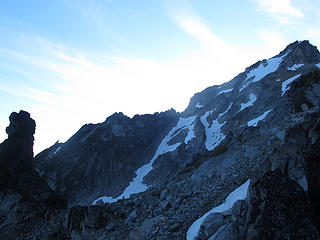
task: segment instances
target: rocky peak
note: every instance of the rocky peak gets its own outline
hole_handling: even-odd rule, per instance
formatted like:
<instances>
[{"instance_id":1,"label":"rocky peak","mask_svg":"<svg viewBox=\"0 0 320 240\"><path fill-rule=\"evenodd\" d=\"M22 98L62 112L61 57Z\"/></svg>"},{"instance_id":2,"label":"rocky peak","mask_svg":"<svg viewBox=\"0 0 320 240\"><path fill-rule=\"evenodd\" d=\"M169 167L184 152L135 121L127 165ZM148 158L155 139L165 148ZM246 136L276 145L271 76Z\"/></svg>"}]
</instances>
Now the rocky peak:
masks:
<instances>
[{"instance_id":1,"label":"rocky peak","mask_svg":"<svg viewBox=\"0 0 320 240\"><path fill-rule=\"evenodd\" d=\"M304 41L297 41L289 45L288 46L285 50L280 53L281 54L279 55L288 53L283 62L290 67L295 64L305 64L303 65L319 63L320 59L320 54L316 46L313 46L313 45L309 43L310 42L306 40Z\"/></svg>"},{"instance_id":2,"label":"rocky peak","mask_svg":"<svg viewBox=\"0 0 320 240\"><path fill-rule=\"evenodd\" d=\"M31 118L29 113L25 111L22 110L18 113L14 112L10 114L9 121L10 119L10 124L6 129L6 133L8 134L9 138L12 137L20 137L31 138L35 132L35 128L36 126L35 121Z\"/></svg>"},{"instance_id":3,"label":"rocky peak","mask_svg":"<svg viewBox=\"0 0 320 240\"><path fill-rule=\"evenodd\" d=\"M121 112L117 112L113 114L106 119L104 123L106 124L110 124L111 125L116 123L120 123L122 122L130 119L129 117L125 115Z\"/></svg>"},{"instance_id":4,"label":"rocky peak","mask_svg":"<svg viewBox=\"0 0 320 240\"><path fill-rule=\"evenodd\" d=\"M29 113L21 110L19 113L14 112L9 116L10 124L6 129L6 133L8 134L8 139L3 142L0 147L0 164L6 164L7 167L18 168L24 168L31 169L32 165L33 151L33 143L34 139L33 134L35 133L35 129L36 125L34 120L31 118Z\"/></svg>"}]
</instances>

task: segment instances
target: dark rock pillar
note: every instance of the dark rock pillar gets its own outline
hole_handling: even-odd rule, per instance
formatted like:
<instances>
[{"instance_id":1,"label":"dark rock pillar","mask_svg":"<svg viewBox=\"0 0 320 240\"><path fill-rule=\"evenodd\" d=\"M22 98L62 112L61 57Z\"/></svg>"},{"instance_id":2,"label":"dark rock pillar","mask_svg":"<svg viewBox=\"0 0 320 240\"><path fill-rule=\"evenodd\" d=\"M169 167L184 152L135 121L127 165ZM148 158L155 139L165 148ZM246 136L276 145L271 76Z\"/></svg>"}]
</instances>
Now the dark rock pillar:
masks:
<instances>
[{"instance_id":1,"label":"dark rock pillar","mask_svg":"<svg viewBox=\"0 0 320 240\"><path fill-rule=\"evenodd\" d=\"M14 112L9 116L10 124L6 129L6 133L8 134L8 138L0 146L0 166L6 166L6 168L21 169L25 169L32 170L33 148L33 143L34 139L33 134L35 133L35 129L36 125L34 120L31 118L29 113L24 111L20 111L19 113Z\"/></svg>"}]
</instances>

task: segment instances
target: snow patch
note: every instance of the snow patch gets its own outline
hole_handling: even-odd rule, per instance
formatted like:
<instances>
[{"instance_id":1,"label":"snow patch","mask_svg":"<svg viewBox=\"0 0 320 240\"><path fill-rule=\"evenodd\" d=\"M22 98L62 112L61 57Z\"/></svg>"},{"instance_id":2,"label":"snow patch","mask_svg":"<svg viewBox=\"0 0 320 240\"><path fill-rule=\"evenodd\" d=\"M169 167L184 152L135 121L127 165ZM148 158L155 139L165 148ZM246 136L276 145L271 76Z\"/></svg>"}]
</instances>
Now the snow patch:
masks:
<instances>
[{"instance_id":1,"label":"snow patch","mask_svg":"<svg viewBox=\"0 0 320 240\"><path fill-rule=\"evenodd\" d=\"M287 56L287 54L291 52L291 50L288 52L280 57L275 57L267 60L267 64L261 63L260 64L257 68L250 71L247 75L247 77L245 81L248 81L244 85L244 86L239 89L240 92L245 88L252 83L258 82L259 81L271 73L275 72L279 67L283 59L283 58ZM253 78L249 81L248 80L251 78Z\"/></svg>"},{"instance_id":2,"label":"snow patch","mask_svg":"<svg viewBox=\"0 0 320 240\"><path fill-rule=\"evenodd\" d=\"M207 117L213 112L212 110L207 112L202 116L201 115L200 119L205 128L206 138L206 140L205 145L207 150L210 151L220 144L220 143L225 137L226 136L222 133L221 129L224 125L227 122L219 123L219 118L221 117L229 111L233 104L232 102L223 113L220 113L217 119L212 121L211 125L211 127L207 121Z\"/></svg>"},{"instance_id":3,"label":"snow patch","mask_svg":"<svg viewBox=\"0 0 320 240\"><path fill-rule=\"evenodd\" d=\"M166 154L164 153L175 151L182 143L176 143L172 145L168 145L168 142L180 133L183 129L188 129L188 133L184 141L187 144L191 139L195 137L193 129L194 129L195 120L198 116L193 116L186 118L180 118L176 126L171 129L167 136L163 138L156 151L156 152L150 162L146 164L139 168L136 172L136 176L129 184L125 189L121 195L115 198L106 196L103 196L93 201L93 206L100 200L106 203L112 203L124 198L127 199L132 194L143 192L148 189L147 185L143 183L143 179L153 168L152 163L157 159L159 155Z\"/></svg>"},{"instance_id":4,"label":"snow patch","mask_svg":"<svg viewBox=\"0 0 320 240\"><path fill-rule=\"evenodd\" d=\"M314 65L319 68L320 68L320 63Z\"/></svg>"},{"instance_id":5,"label":"snow patch","mask_svg":"<svg viewBox=\"0 0 320 240\"><path fill-rule=\"evenodd\" d=\"M221 213L227 210L231 209L234 203L239 200L243 200L246 198L248 189L250 183L250 179L249 178L246 182L237 188L227 196L224 203L216 207L215 207L198 219L191 225L187 232L187 240L194 240L197 236L199 232L201 226L204 220L212 213Z\"/></svg>"},{"instance_id":6,"label":"snow patch","mask_svg":"<svg viewBox=\"0 0 320 240\"><path fill-rule=\"evenodd\" d=\"M61 149L61 146L60 146L54 151L53 155L54 154L58 153Z\"/></svg>"},{"instance_id":7,"label":"snow patch","mask_svg":"<svg viewBox=\"0 0 320 240\"><path fill-rule=\"evenodd\" d=\"M259 121L263 120L272 110L269 110L263 113L263 114L252 120L248 121L247 125L249 126L253 126L256 127Z\"/></svg>"},{"instance_id":8,"label":"snow patch","mask_svg":"<svg viewBox=\"0 0 320 240\"><path fill-rule=\"evenodd\" d=\"M198 102L195 106L197 108L202 108L204 106L202 105Z\"/></svg>"},{"instance_id":9,"label":"snow patch","mask_svg":"<svg viewBox=\"0 0 320 240\"><path fill-rule=\"evenodd\" d=\"M248 107L252 106L254 102L255 102L257 98L255 94L251 93L249 96L249 101L246 103L241 103L241 107L239 111L239 112L243 110Z\"/></svg>"},{"instance_id":10,"label":"snow patch","mask_svg":"<svg viewBox=\"0 0 320 240\"><path fill-rule=\"evenodd\" d=\"M304 64L294 64L293 66L289 67L288 66L288 70L293 71L295 71L304 66Z\"/></svg>"},{"instance_id":11,"label":"snow patch","mask_svg":"<svg viewBox=\"0 0 320 240\"><path fill-rule=\"evenodd\" d=\"M282 92L281 96L282 96L284 95L286 91L290 89L290 87L288 87L289 84L301 76L301 74L299 74L295 76L291 78L290 78L282 83Z\"/></svg>"},{"instance_id":12,"label":"snow patch","mask_svg":"<svg viewBox=\"0 0 320 240\"><path fill-rule=\"evenodd\" d=\"M218 95L218 96L224 93L232 92L233 90L233 88L229 89L227 89L219 92Z\"/></svg>"}]
</instances>

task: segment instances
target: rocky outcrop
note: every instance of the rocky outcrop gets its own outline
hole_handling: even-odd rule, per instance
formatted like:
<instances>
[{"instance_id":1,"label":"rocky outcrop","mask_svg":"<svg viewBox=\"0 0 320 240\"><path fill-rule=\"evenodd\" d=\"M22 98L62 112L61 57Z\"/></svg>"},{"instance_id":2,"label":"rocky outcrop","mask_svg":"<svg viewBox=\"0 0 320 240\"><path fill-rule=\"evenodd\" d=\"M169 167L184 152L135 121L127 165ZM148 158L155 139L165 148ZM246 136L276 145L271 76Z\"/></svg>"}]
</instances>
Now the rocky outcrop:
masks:
<instances>
[{"instance_id":1,"label":"rocky outcrop","mask_svg":"<svg viewBox=\"0 0 320 240\"><path fill-rule=\"evenodd\" d=\"M10 124L6 130L8 137L0 146L0 211L1 215L0 226L0 239L17 239L27 226L34 227L34 221L38 221L39 217L47 212L48 209L63 208L66 206L66 202L60 198L58 196L39 175L32 167L33 153L33 135L35 131L35 121L31 119L29 113L22 111L18 113L14 112L10 115Z\"/></svg>"},{"instance_id":2,"label":"rocky outcrop","mask_svg":"<svg viewBox=\"0 0 320 240\"><path fill-rule=\"evenodd\" d=\"M65 205L64 200L60 199L48 185L32 167L33 155L33 142L34 140L33 135L35 132L35 121L31 119L29 113L21 111L18 113L14 112L9 116L10 124L6 130L8 137L0 146L0 189L2 194L7 191L13 191L21 195L22 198L31 201L39 201L57 207L64 207Z\"/></svg>"},{"instance_id":3,"label":"rocky outcrop","mask_svg":"<svg viewBox=\"0 0 320 240\"><path fill-rule=\"evenodd\" d=\"M33 134L35 133L35 129L36 125L34 120L30 118L30 114L24 111L20 111L19 113L14 112L9 116L10 124L6 129L6 133L8 134L8 138L0 146L0 161L1 167L9 168L14 169L19 169L28 170L32 169L33 151L33 140L34 142Z\"/></svg>"},{"instance_id":4,"label":"rocky outcrop","mask_svg":"<svg viewBox=\"0 0 320 240\"><path fill-rule=\"evenodd\" d=\"M269 172L251 186L249 197L249 207L246 222L246 239L250 240L257 239L310 239L320 239L315 222L313 222L313 215L314 213L306 194L300 185L284 176L280 169L274 170L276 171Z\"/></svg>"}]
</instances>

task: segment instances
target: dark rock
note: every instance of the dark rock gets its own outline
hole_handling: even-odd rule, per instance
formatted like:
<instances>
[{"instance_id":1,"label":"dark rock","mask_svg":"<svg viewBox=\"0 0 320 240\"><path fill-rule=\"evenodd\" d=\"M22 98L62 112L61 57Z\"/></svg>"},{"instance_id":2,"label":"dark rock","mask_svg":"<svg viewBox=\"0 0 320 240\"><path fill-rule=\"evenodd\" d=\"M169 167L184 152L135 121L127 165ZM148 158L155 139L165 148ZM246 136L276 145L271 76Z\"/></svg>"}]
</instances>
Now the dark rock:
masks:
<instances>
[{"instance_id":1,"label":"dark rock","mask_svg":"<svg viewBox=\"0 0 320 240\"><path fill-rule=\"evenodd\" d=\"M34 201L39 201L54 207L64 208L66 204L47 184L32 167L33 151L33 142L34 140L33 135L35 132L35 121L30 118L30 114L24 111L17 113L13 112L10 116L10 124L6 130L8 137L0 146L0 190L4 193L11 191L19 193L24 199Z\"/></svg>"},{"instance_id":2,"label":"dark rock","mask_svg":"<svg viewBox=\"0 0 320 240\"><path fill-rule=\"evenodd\" d=\"M227 223L227 221L221 213L213 213L209 215L208 215L206 219L203 222L201 226L203 229L204 227L204 232L207 238L208 237L209 237L215 233L219 228Z\"/></svg>"},{"instance_id":3,"label":"dark rock","mask_svg":"<svg viewBox=\"0 0 320 240\"><path fill-rule=\"evenodd\" d=\"M306 154L305 159L305 166L308 185L308 189L307 192L312 208L314 212L313 219L314 217L314 222L320 233L320 206L319 202L320 196L320 140L318 139L312 146L309 152Z\"/></svg>"},{"instance_id":4,"label":"dark rock","mask_svg":"<svg viewBox=\"0 0 320 240\"><path fill-rule=\"evenodd\" d=\"M174 232L178 231L181 227L181 224L180 223L176 223L172 225L168 228L169 233L170 232Z\"/></svg>"},{"instance_id":5,"label":"dark rock","mask_svg":"<svg viewBox=\"0 0 320 240\"><path fill-rule=\"evenodd\" d=\"M66 215L65 220L65 227L70 233L74 230L83 230L87 228L95 229L99 229L105 227L107 223L107 213L105 208L98 206L91 206L87 207L77 206L69 209Z\"/></svg>"},{"instance_id":6,"label":"dark rock","mask_svg":"<svg viewBox=\"0 0 320 240\"><path fill-rule=\"evenodd\" d=\"M87 207L87 216L85 220L86 227L87 227L94 229L100 229L106 226L108 217L107 216L107 212L105 208L98 206L91 206Z\"/></svg>"},{"instance_id":7,"label":"dark rock","mask_svg":"<svg viewBox=\"0 0 320 240\"><path fill-rule=\"evenodd\" d=\"M0 146L0 167L13 168L28 170L32 169L33 149L33 143L34 139L33 135L35 132L35 121L30 118L30 114L24 111L20 111L19 113L14 112L9 116L10 124L6 129L6 133L8 134L8 138Z\"/></svg>"},{"instance_id":8,"label":"dark rock","mask_svg":"<svg viewBox=\"0 0 320 240\"><path fill-rule=\"evenodd\" d=\"M300 185L284 176L281 170L277 169L274 171L269 172L251 186L249 198L250 202L246 220L247 230L247 234L246 239L250 240L257 239L276 239L320 239L315 225L312 219L312 210L306 195Z\"/></svg>"},{"instance_id":9,"label":"dark rock","mask_svg":"<svg viewBox=\"0 0 320 240\"><path fill-rule=\"evenodd\" d=\"M66 214L65 228L70 232L72 232L72 230L81 230L85 227L84 222L85 218L87 214L87 207L77 206L69 209L67 215Z\"/></svg>"},{"instance_id":10,"label":"dark rock","mask_svg":"<svg viewBox=\"0 0 320 240\"><path fill-rule=\"evenodd\" d=\"M238 239L238 235L236 231L233 223L229 223L219 228L219 229L213 236L208 239L210 240L236 240Z\"/></svg>"}]
</instances>

